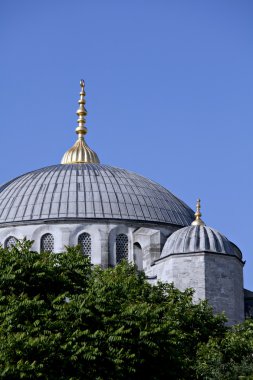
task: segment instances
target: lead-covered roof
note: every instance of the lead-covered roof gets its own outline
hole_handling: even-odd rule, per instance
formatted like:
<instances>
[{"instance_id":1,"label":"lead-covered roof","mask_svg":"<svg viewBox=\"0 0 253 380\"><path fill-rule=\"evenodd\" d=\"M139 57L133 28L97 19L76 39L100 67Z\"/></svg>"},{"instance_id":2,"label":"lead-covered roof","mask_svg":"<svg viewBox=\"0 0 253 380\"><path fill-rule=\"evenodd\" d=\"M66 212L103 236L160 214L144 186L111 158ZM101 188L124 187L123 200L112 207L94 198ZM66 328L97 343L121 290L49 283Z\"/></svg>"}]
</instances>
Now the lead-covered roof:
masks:
<instances>
[{"instance_id":1,"label":"lead-covered roof","mask_svg":"<svg viewBox=\"0 0 253 380\"><path fill-rule=\"evenodd\" d=\"M114 219L165 223L183 226L189 225L194 218L194 213L189 207L170 192L158 184L137 174L121 169L99 164L76 164L72 165L55 165L33 171L16 178L0 187L0 224L43 220L80 219Z\"/></svg>"}]
</instances>

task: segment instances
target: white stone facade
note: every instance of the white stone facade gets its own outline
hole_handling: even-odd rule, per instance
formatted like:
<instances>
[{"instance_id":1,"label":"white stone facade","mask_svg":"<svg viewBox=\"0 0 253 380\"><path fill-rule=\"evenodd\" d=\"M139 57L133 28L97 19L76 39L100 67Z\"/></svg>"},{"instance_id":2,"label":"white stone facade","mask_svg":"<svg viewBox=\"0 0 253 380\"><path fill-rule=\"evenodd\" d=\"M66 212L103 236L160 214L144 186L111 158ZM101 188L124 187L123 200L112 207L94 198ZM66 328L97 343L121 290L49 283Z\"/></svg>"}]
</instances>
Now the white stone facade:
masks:
<instances>
[{"instance_id":1,"label":"white stone facade","mask_svg":"<svg viewBox=\"0 0 253 380\"><path fill-rule=\"evenodd\" d=\"M212 306L215 313L219 313L224 312L228 318L229 324L241 323L244 319L244 306L243 283L243 264L241 260L235 256L228 255L209 252L197 252L199 253L177 254L170 255L157 261L150 271L150 275L156 274L158 279L164 282L173 283L179 290L183 291L188 288L194 289L194 302L207 299Z\"/></svg>"},{"instance_id":2,"label":"white stone facade","mask_svg":"<svg viewBox=\"0 0 253 380\"><path fill-rule=\"evenodd\" d=\"M34 241L32 249L39 252L41 249L41 238L46 234L52 234L54 241L54 252L61 252L65 250L65 246L74 246L78 244L78 237L83 233L88 233L91 238L91 262L105 267L116 265L116 239L118 235L123 234L127 236L128 242L128 261L138 263L139 269L147 270L154 261L160 257L161 249L167 238L175 229L174 227L162 227L158 226L150 228L139 228L140 223L107 222L90 221L86 223L58 223L30 224L13 226L0 228L0 242L4 247L8 238L13 236L17 239L28 239ZM134 250L138 242L141 248L138 255L134 258Z\"/></svg>"}]
</instances>

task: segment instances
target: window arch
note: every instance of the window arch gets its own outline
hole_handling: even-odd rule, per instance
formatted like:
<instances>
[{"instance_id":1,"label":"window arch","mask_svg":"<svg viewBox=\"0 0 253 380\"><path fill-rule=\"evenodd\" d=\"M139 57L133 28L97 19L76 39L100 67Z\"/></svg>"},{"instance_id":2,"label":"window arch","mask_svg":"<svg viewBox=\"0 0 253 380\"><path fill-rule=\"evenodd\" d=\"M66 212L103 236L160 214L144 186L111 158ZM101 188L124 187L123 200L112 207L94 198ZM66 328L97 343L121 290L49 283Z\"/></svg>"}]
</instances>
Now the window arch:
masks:
<instances>
[{"instance_id":1,"label":"window arch","mask_svg":"<svg viewBox=\"0 0 253 380\"><path fill-rule=\"evenodd\" d=\"M5 248L12 248L12 246L15 246L17 242L17 239L13 236L9 236L6 240L4 246L5 244Z\"/></svg>"},{"instance_id":2,"label":"window arch","mask_svg":"<svg viewBox=\"0 0 253 380\"><path fill-rule=\"evenodd\" d=\"M40 251L43 252L53 252L54 250L54 238L52 234L48 233L45 233L41 238L40 247Z\"/></svg>"},{"instance_id":3,"label":"window arch","mask_svg":"<svg viewBox=\"0 0 253 380\"><path fill-rule=\"evenodd\" d=\"M134 249L134 261L138 269L139 270L143 270L143 254L141 245L137 242L135 242L133 247Z\"/></svg>"},{"instance_id":4,"label":"window arch","mask_svg":"<svg viewBox=\"0 0 253 380\"><path fill-rule=\"evenodd\" d=\"M81 247L81 249L83 253L84 254L90 257L91 257L91 238L90 234L89 234L85 232L85 233L80 234L78 237L78 243Z\"/></svg>"},{"instance_id":5,"label":"window arch","mask_svg":"<svg viewBox=\"0 0 253 380\"><path fill-rule=\"evenodd\" d=\"M127 235L123 234L119 234L116 238L116 261L117 265L119 263L124 259L128 260L128 239Z\"/></svg>"}]
</instances>

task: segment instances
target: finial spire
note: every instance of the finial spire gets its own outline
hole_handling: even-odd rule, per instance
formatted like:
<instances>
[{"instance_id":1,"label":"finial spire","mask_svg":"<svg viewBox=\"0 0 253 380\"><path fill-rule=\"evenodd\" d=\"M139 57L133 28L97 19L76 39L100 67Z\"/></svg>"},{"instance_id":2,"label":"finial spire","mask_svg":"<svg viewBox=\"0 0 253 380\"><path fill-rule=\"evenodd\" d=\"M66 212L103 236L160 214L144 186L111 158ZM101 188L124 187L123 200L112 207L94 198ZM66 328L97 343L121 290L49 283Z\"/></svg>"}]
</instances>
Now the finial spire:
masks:
<instances>
[{"instance_id":1,"label":"finial spire","mask_svg":"<svg viewBox=\"0 0 253 380\"><path fill-rule=\"evenodd\" d=\"M96 153L90 148L88 146L83 137L87 134L87 129L85 125L86 123L86 119L87 111L85 107L86 102L85 97L86 94L84 89L85 83L83 79L80 82L81 91L80 92L79 107L76 113L78 117L78 125L75 131L77 132L78 138L74 146L69 149L64 155L62 159L61 164L66 164L89 163L99 163L99 159Z\"/></svg>"},{"instance_id":2,"label":"finial spire","mask_svg":"<svg viewBox=\"0 0 253 380\"><path fill-rule=\"evenodd\" d=\"M77 123L78 121L78 126L76 129L76 133L77 133L79 138L83 137L87 132L87 129L85 125L86 124L86 120L85 118L87 115L87 111L85 107L86 102L85 100L85 96L86 94L84 89L85 85L85 83L83 79L81 79L80 82L81 91L80 92L80 98L78 102L79 103L79 107L76 113L78 117Z\"/></svg>"},{"instance_id":3,"label":"finial spire","mask_svg":"<svg viewBox=\"0 0 253 380\"><path fill-rule=\"evenodd\" d=\"M204 226L206 224L202 221L201 217L202 215L200 211L201 207L201 200L199 199L197 199L196 208L195 216L195 220L192 223L193 226L197 226L196 225L200 226Z\"/></svg>"}]
</instances>

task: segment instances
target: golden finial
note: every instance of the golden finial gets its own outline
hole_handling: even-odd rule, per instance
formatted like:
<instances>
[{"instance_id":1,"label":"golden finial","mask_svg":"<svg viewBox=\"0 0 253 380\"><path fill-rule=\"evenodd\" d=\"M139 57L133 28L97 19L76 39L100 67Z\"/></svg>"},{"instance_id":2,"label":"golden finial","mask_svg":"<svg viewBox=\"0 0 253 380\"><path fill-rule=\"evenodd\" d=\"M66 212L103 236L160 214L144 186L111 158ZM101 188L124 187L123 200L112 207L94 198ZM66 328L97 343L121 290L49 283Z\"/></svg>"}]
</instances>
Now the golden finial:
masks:
<instances>
[{"instance_id":1,"label":"golden finial","mask_svg":"<svg viewBox=\"0 0 253 380\"><path fill-rule=\"evenodd\" d=\"M206 224L202 221L201 217L202 215L200 211L201 206L200 201L201 203L200 199L197 199L196 208L195 216L195 220L192 223L193 226L203 226Z\"/></svg>"},{"instance_id":2,"label":"golden finial","mask_svg":"<svg viewBox=\"0 0 253 380\"><path fill-rule=\"evenodd\" d=\"M87 111L85 108L86 101L85 100L85 96L86 94L84 89L85 85L85 83L83 79L80 82L81 91L80 92L80 98L78 102L79 103L79 107L76 113L78 117L77 123L78 121L78 126L76 129L76 134L77 132L79 139L87 133L87 128L85 127L86 121L85 117L87 116Z\"/></svg>"},{"instance_id":3,"label":"golden finial","mask_svg":"<svg viewBox=\"0 0 253 380\"><path fill-rule=\"evenodd\" d=\"M86 123L86 119L87 111L85 107L86 102L85 97L86 94L84 89L85 83L83 79L80 82L81 91L80 92L79 107L76 113L78 117L78 125L76 129L76 132L78 136L78 139L72 148L69 149L64 155L62 159L61 164L65 164L88 163L100 163L97 154L91 149L88 146L84 139L84 135L87 133L87 129L85 125Z\"/></svg>"}]
</instances>

